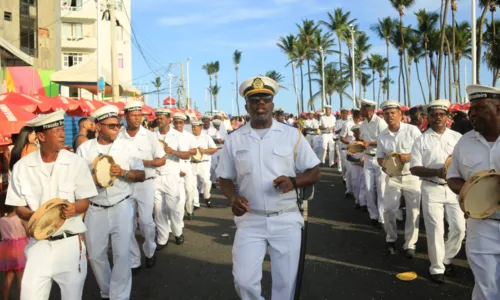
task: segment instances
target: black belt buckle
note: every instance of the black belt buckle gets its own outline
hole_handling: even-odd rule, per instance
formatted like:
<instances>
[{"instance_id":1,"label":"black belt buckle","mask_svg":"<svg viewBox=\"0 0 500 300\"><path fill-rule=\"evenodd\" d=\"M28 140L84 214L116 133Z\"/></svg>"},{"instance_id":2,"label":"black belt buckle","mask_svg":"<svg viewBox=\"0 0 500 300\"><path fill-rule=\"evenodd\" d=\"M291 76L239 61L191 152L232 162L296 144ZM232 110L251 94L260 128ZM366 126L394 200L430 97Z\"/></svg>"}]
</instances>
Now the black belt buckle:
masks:
<instances>
[{"instance_id":1,"label":"black belt buckle","mask_svg":"<svg viewBox=\"0 0 500 300\"><path fill-rule=\"evenodd\" d=\"M281 213L279 212L272 212L274 213L269 213L265 215L268 217L277 216Z\"/></svg>"},{"instance_id":2,"label":"black belt buckle","mask_svg":"<svg viewBox=\"0 0 500 300\"><path fill-rule=\"evenodd\" d=\"M128 196L116 203L112 205L108 206L101 205L91 202L90 203L91 206L94 206L100 208L107 209L115 206L129 198L130 198L130 195L128 195Z\"/></svg>"},{"instance_id":3,"label":"black belt buckle","mask_svg":"<svg viewBox=\"0 0 500 300\"><path fill-rule=\"evenodd\" d=\"M72 237L77 235L79 234L65 233L55 236L52 236L46 239L49 241L54 241L61 240L63 239Z\"/></svg>"}]
</instances>

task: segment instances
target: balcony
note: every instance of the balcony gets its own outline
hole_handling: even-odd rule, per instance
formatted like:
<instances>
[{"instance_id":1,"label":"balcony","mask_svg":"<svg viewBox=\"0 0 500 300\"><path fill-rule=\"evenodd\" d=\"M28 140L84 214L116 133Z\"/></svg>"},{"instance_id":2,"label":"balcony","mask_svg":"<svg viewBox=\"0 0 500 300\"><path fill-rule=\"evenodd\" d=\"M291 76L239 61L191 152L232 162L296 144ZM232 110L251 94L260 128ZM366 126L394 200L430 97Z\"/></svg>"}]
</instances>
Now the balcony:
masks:
<instances>
[{"instance_id":1,"label":"balcony","mask_svg":"<svg viewBox=\"0 0 500 300\"><path fill-rule=\"evenodd\" d=\"M66 6L61 8L61 18L64 22L64 20L81 21L93 21L97 20L97 12L95 8L96 7L89 6L83 7L70 6Z\"/></svg>"},{"instance_id":2,"label":"balcony","mask_svg":"<svg viewBox=\"0 0 500 300\"><path fill-rule=\"evenodd\" d=\"M64 37L64 35L61 39L61 46L62 48L67 50L71 49L84 50L90 51L91 50L95 50L97 47L97 39L93 37Z\"/></svg>"}]
</instances>

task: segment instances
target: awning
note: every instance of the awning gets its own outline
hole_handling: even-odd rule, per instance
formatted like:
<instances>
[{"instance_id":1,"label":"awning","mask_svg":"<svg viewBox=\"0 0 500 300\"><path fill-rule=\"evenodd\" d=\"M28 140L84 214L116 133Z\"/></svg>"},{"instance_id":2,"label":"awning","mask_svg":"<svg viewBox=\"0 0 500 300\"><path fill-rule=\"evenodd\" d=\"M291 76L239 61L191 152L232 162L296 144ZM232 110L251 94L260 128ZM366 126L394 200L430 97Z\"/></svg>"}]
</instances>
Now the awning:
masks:
<instances>
[{"instance_id":1,"label":"awning","mask_svg":"<svg viewBox=\"0 0 500 300\"><path fill-rule=\"evenodd\" d=\"M15 59L20 60L31 67L33 64L33 58L23 52L11 43L3 38L1 36L0 39L0 45L1 57L5 59Z\"/></svg>"}]
</instances>

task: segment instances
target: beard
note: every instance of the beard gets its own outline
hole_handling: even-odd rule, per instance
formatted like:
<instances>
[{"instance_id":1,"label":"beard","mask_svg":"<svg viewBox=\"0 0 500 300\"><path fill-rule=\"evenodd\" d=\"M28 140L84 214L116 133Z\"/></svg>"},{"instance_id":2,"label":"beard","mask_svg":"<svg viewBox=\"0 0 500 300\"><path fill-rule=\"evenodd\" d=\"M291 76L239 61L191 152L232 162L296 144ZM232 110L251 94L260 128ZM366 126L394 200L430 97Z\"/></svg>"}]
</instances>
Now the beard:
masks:
<instances>
[{"instance_id":1,"label":"beard","mask_svg":"<svg viewBox=\"0 0 500 300\"><path fill-rule=\"evenodd\" d=\"M86 135L87 138L90 139L94 139L96 136L96 131L88 131Z\"/></svg>"}]
</instances>

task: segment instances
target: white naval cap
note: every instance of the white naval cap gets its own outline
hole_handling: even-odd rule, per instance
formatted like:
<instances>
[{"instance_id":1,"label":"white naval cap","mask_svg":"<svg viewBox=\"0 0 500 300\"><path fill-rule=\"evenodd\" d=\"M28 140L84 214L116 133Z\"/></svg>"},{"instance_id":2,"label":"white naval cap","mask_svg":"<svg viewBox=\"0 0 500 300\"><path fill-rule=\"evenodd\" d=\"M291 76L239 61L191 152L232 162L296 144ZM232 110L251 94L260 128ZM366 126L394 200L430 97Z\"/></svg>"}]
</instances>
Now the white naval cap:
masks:
<instances>
[{"instance_id":1,"label":"white naval cap","mask_svg":"<svg viewBox=\"0 0 500 300\"><path fill-rule=\"evenodd\" d=\"M135 111L141 111L143 106L143 103L139 101L129 101L131 102L127 102L127 103L123 109L125 113Z\"/></svg>"},{"instance_id":2,"label":"white naval cap","mask_svg":"<svg viewBox=\"0 0 500 300\"><path fill-rule=\"evenodd\" d=\"M207 119L212 119L210 115L206 114L204 114L201 116L201 120L205 119L209 118Z\"/></svg>"},{"instance_id":3,"label":"white naval cap","mask_svg":"<svg viewBox=\"0 0 500 300\"><path fill-rule=\"evenodd\" d=\"M222 113L224 112L218 112L214 113L213 117L214 115L214 117L218 117L222 118L224 114Z\"/></svg>"},{"instance_id":4,"label":"white naval cap","mask_svg":"<svg viewBox=\"0 0 500 300\"><path fill-rule=\"evenodd\" d=\"M168 109L164 108L158 108L156 109L155 110L155 114L156 116L163 115L168 115L172 112Z\"/></svg>"},{"instance_id":5,"label":"white naval cap","mask_svg":"<svg viewBox=\"0 0 500 300\"><path fill-rule=\"evenodd\" d=\"M339 110L342 112L347 112L351 109L344 107L343 107Z\"/></svg>"},{"instance_id":6,"label":"white naval cap","mask_svg":"<svg viewBox=\"0 0 500 300\"><path fill-rule=\"evenodd\" d=\"M500 99L500 89L491 86L479 85L469 85L467 86L466 87L466 91L469 97L469 101L485 99L487 98L490 99Z\"/></svg>"},{"instance_id":7,"label":"white naval cap","mask_svg":"<svg viewBox=\"0 0 500 300\"><path fill-rule=\"evenodd\" d=\"M361 104L361 106L364 107L374 107L376 106L376 102L371 100L360 98L359 97Z\"/></svg>"},{"instance_id":8,"label":"white naval cap","mask_svg":"<svg viewBox=\"0 0 500 300\"><path fill-rule=\"evenodd\" d=\"M62 126L64 126L64 116L65 112L63 111L59 111L59 110L52 113L44 115L40 115L37 117L27 122L26 125L34 128L35 132L40 132L54 128Z\"/></svg>"},{"instance_id":9,"label":"white naval cap","mask_svg":"<svg viewBox=\"0 0 500 300\"><path fill-rule=\"evenodd\" d=\"M308 115L309 114L315 114L315 112L313 111L309 111Z\"/></svg>"},{"instance_id":10,"label":"white naval cap","mask_svg":"<svg viewBox=\"0 0 500 300\"><path fill-rule=\"evenodd\" d=\"M244 98L256 94L268 94L273 96L277 94L279 90L279 86L276 81L268 77L264 76L255 76L257 77L252 77L246 80L240 85L239 90L240 95Z\"/></svg>"},{"instance_id":11,"label":"white naval cap","mask_svg":"<svg viewBox=\"0 0 500 300\"><path fill-rule=\"evenodd\" d=\"M318 114L320 116L324 115L324 112L320 111L316 114Z\"/></svg>"},{"instance_id":12,"label":"white naval cap","mask_svg":"<svg viewBox=\"0 0 500 300\"><path fill-rule=\"evenodd\" d=\"M221 120L215 119L217 120L213 120L212 123L214 126L220 126L222 122Z\"/></svg>"},{"instance_id":13,"label":"white naval cap","mask_svg":"<svg viewBox=\"0 0 500 300\"><path fill-rule=\"evenodd\" d=\"M194 126L201 126L204 124L200 121L195 121L191 122L191 124L192 128Z\"/></svg>"},{"instance_id":14,"label":"white naval cap","mask_svg":"<svg viewBox=\"0 0 500 300\"><path fill-rule=\"evenodd\" d=\"M439 110L443 110L448 111L449 108L451 104L449 100L445 99L439 99L432 102L426 106L427 111L429 111L434 109Z\"/></svg>"},{"instance_id":15,"label":"white naval cap","mask_svg":"<svg viewBox=\"0 0 500 300\"><path fill-rule=\"evenodd\" d=\"M401 105L398 101L392 100L387 100L380 104L380 109L384 110L389 109L401 109Z\"/></svg>"},{"instance_id":16,"label":"white naval cap","mask_svg":"<svg viewBox=\"0 0 500 300\"><path fill-rule=\"evenodd\" d=\"M94 120L97 123L109 118L113 117L118 118L118 113L119 111L117 107L113 105L106 105L96 110L91 116Z\"/></svg>"},{"instance_id":17,"label":"white naval cap","mask_svg":"<svg viewBox=\"0 0 500 300\"><path fill-rule=\"evenodd\" d=\"M187 119L185 114L180 112L177 112L173 114L173 119L179 119L183 120L183 121Z\"/></svg>"},{"instance_id":18,"label":"white naval cap","mask_svg":"<svg viewBox=\"0 0 500 300\"><path fill-rule=\"evenodd\" d=\"M355 125L351 127L351 131L355 132L354 131L360 130L361 125L359 124L355 124Z\"/></svg>"},{"instance_id":19,"label":"white naval cap","mask_svg":"<svg viewBox=\"0 0 500 300\"><path fill-rule=\"evenodd\" d=\"M333 107L330 105L325 105L324 108L327 109L329 108L330 109Z\"/></svg>"}]
</instances>

